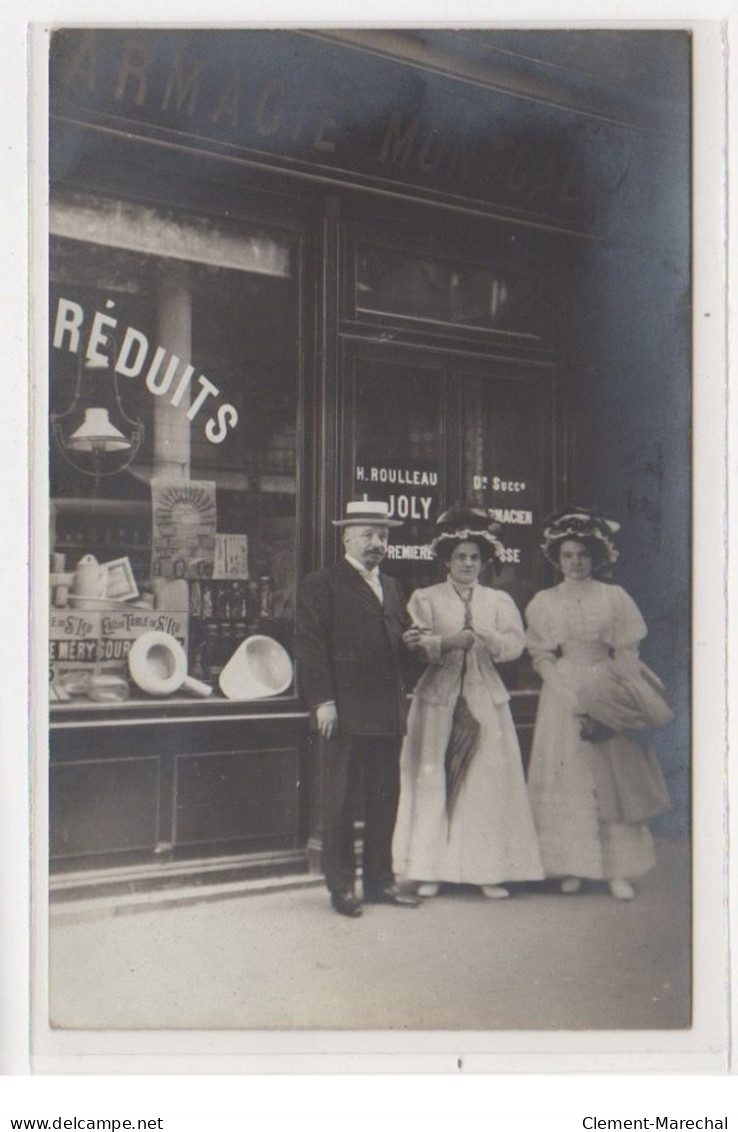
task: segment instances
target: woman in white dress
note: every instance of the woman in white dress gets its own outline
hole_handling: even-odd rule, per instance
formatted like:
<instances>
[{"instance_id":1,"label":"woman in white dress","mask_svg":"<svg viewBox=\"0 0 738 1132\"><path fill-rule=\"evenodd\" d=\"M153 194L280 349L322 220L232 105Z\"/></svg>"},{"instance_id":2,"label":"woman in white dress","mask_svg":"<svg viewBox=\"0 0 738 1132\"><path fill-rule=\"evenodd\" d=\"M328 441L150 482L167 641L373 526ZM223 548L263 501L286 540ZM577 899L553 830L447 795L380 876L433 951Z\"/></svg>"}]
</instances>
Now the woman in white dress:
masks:
<instances>
[{"instance_id":1,"label":"woman in white dress","mask_svg":"<svg viewBox=\"0 0 738 1132\"><path fill-rule=\"evenodd\" d=\"M429 663L415 688L401 759L401 793L393 846L395 872L406 879L419 881L418 895L435 897L442 882L478 885L486 897L497 899L510 895L504 882L542 879L543 875L518 742L509 707L509 695L494 664L519 658L525 642L522 619L509 595L477 584L482 565L502 547L486 512L457 505L438 519L440 531L431 548L448 572L445 582L414 592L407 607L418 633L419 648ZM479 728L479 737L449 817L445 762L455 706L463 686L463 696Z\"/></svg>"},{"instance_id":2,"label":"woman in white dress","mask_svg":"<svg viewBox=\"0 0 738 1132\"><path fill-rule=\"evenodd\" d=\"M638 645L648 631L636 604L621 587L597 580L593 575L608 570L618 556L612 537L618 525L585 508L569 507L551 518L544 531L543 552L563 576L560 584L536 594L526 609L527 643L535 667L543 681L530 760L529 790L546 876L561 878L560 890L568 895L579 891L583 877L607 881L612 896L625 901L636 895L630 880L646 873L655 866L654 846L645 820L669 808L669 796L652 748L622 731L603 726L586 711L595 686L605 687L612 676L637 694L649 692L640 673L649 671L638 663Z\"/></svg>"}]
</instances>

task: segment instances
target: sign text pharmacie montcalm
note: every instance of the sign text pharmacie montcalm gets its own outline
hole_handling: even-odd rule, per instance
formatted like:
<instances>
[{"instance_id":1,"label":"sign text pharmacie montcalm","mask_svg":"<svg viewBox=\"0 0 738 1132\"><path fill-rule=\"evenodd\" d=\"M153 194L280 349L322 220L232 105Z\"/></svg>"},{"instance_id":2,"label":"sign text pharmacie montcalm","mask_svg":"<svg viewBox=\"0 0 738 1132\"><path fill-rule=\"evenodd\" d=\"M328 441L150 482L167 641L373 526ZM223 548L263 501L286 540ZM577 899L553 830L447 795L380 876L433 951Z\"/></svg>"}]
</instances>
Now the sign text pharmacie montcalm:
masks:
<instances>
[{"instance_id":1,"label":"sign text pharmacie montcalm","mask_svg":"<svg viewBox=\"0 0 738 1132\"><path fill-rule=\"evenodd\" d=\"M204 425L204 433L208 441L214 444L221 444L238 422L238 411L234 405L220 401L220 389L202 373L195 377L195 368L158 344L153 351L146 335L135 327L126 327L122 334L114 314L115 302L109 298L105 303L106 311L95 311L90 321L80 303L61 297L58 301L53 334L53 346L78 355L85 333L84 361L88 366L108 366L113 331L121 342L115 364L115 373L134 379L145 373L146 388L156 397L168 397L170 404L180 408L190 422L194 421L208 403L211 413Z\"/></svg>"}]
</instances>

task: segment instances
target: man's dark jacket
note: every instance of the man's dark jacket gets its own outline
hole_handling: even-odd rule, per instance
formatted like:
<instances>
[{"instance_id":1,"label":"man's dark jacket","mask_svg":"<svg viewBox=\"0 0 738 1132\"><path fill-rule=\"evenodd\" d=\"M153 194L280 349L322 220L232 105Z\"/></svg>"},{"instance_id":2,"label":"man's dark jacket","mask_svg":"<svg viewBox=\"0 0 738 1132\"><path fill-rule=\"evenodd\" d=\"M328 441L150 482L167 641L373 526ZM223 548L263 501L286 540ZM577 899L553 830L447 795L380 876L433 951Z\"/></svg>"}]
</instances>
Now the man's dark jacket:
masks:
<instances>
[{"instance_id":1,"label":"man's dark jacket","mask_svg":"<svg viewBox=\"0 0 738 1132\"><path fill-rule=\"evenodd\" d=\"M342 560L335 565L306 576L298 592L296 647L301 692L311 709L332 699L336 703L341 733L348 735L398 735L405 732L406 700L403 672L405 653L401 637L410 624L401 587L396 579L381 575L384 603L380 603L370 587L353 566Z\"/></svg>"}]
</instances>

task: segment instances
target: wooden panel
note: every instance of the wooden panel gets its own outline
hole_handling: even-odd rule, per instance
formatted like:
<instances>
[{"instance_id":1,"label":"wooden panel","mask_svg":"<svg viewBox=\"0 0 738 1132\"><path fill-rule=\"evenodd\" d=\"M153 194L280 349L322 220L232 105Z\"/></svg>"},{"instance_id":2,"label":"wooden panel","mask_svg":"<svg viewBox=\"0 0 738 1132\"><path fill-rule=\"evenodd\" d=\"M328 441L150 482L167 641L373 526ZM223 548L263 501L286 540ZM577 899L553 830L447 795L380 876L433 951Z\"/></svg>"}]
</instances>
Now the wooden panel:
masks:
<instances>
[{"instance_id":1,"label":"wooden panel","mask_svg":"<svg viewBox=\"0 0 738 1132\"><path fill-rule=\"evenodd\" d=\"M51 734L52 816L51 855L56 867L99 867L124 861L162 861L171 850L180 857L239 852L263 852L298 848L308 837L308 809L306 786L310 778L305 751L304 720L265 720L171 721L167 723L56 730Z\"/></svg>"},{"instance_id":2,"label":"wooden panel","mask_svg":"<svg viewBox=\"0 0 738 1132\"><path fill-rule=\"evenodd\" d=\"M298 793L300 780L298 752L293 747L254 752L225 752L188 755L177 759L176 790L175 847L187 844L252 840L287 836L296 839L298 835Z\"/></svg>"},{"instance_id":3,"label":"wooden panel","mask_svg":"<svg viewBox=\"0 0 738 1132\"><path fill-rule=\"evenodd\" d=\"M158 761L152 758L78 763L61 763L52 767L50 785L50 831L51 853L53 857L68 857L88 854L154 848L157 840Z\"/></svg>"}]
</instances>

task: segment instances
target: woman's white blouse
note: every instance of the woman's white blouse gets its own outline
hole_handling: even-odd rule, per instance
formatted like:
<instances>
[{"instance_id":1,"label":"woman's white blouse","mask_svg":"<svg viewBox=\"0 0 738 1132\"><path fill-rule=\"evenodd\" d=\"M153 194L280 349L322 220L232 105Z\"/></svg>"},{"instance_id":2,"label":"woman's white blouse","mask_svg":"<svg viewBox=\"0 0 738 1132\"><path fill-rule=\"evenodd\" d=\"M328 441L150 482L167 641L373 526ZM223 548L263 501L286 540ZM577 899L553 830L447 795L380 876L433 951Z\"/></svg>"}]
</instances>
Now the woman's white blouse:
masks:
<instances>
[{"instance_id":1,"label":"woman's white blouse","mask_svg":"<svg viewBox=\"0 0 738 1132\"><path fill-rule=\"evenodd\" d=\"M533 597L525 613L528 626L526 637L528 650L535 661L553 653L568 641L588 642L601 641L614 651L637 649L639 643L647 634L647 627L636 604L621 587L590 579L582 582L565 580L557 586L540 592Z\"/></svg>"},{"instance_id":2,"label":"woman's white blouse","mask_svg":"<svg viewBox=\"0 0 738 1132\"><path fill-rule=\"evenodd\" d=\"M430 703L447 703L459 687L464 654L460 648L442 654L441 639L463 630L465 622L465 605L450 581L413 592L408 605L408 610L414 624L423 630L422 649L430 663L415 689L415 694ZM520 614L512 599L504 592L475 584L472 591L470 607L472 627L477 639L467 654L467 674L470 679L481 679L496 704L509 701L509 695L494 665L519 658L525 645L525 633Z\"/></svg>"}]
</instances>

